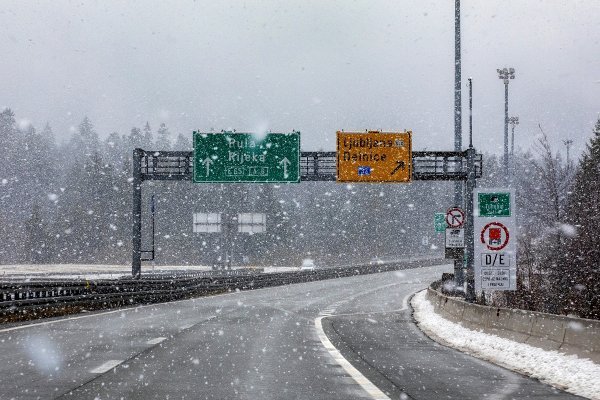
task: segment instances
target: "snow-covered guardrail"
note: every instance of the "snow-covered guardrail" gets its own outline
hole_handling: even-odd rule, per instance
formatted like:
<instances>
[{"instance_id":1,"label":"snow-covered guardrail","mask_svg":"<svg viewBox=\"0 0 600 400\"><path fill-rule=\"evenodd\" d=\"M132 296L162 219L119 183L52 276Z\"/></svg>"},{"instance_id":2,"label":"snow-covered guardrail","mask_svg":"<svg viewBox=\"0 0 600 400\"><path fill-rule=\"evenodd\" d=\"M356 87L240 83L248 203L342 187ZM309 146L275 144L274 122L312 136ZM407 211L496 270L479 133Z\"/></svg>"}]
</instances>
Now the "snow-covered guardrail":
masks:
<instances>
[{"instance_id":1,"label":"snow-covered guardrail","mask_svg":"<svg viewBox=\"0 0 600 400\"><path fill-rule=\"evenodd\" d=\"M433 288L440 286L438 282L427 289L427 298L433 305L436 312L452 322L458 323L470 329L479 330L512 340L549 350L555 350L568 354L573 354L583 358L588 358L596 362L600 362L600 321L522 310L492 307L469 303L460 298L445 295Z\"/></svg>"},{"instance_id":2,"label":"snow-covered guardrail","mask_svg":"<svg viewBox=\"0 0 600 400\"><path fill-rule=\"evenodd\" d=\"M430 265L444 263L444 259L411 259L404 261L397 261L374 265L365 265L349 266L277 273L261 273L249 272L245 274L210 276L201 275L193 277L186 276L160 277L153 277L142 279L53 281L43 282L10 282L0 283L0 322L36 318L77 312L84 310L98 309L175 300L230 291L254 289L296 283L375 273L416 267L425 264Z\"/></svg>"}]
</instances>

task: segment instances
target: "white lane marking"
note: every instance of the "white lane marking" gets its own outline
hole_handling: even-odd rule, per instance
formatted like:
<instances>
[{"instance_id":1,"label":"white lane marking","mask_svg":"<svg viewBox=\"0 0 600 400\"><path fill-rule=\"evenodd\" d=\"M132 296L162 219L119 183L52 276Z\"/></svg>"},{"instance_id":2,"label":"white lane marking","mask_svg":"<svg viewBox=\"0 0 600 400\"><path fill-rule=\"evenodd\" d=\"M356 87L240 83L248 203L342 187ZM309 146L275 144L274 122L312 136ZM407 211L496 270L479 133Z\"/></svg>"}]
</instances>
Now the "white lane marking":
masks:
<instances>
[{"instance_id":1,"label":"white lane marking","mask_svg":"<svg viewBox=\"0 0 600 400\"><path fill-rule=\"evenodd\" d=\"M146 343L150 345L156 345L167 339L166 337L158 337L147 341Z\"/></svg>"},{"instance_id":2,"label":"white lane marking","mask_svg":"<svg viewBox=\"0 0 600 400\"><path fill-rule=\"evenodd\" d=\"M125 360L109 360L107 361L101 365L89 371L91 373L98 374L102 374L114 368L123 362Z\"/></svg>"},{"instance_id":3,"label":"white lane marking","mask_svg":"<svg viewBox=\"0 0 600 400\"><path fill-rule=\"evenodd\" d=\"M327 337L322 326L322 320L325 316L320 316L315 319L315 329L316 327L318 337L325 348L339 365L375 400L390 400L390 398L386 395L346 360L330 341Z\"/></svg>"},{"instance_id":4,"label":"white lane marking","mask_svg":"<svg viewBox=\"0 0 600 400\"><path fill-rule=\"evenodd\" d=\"M194 326L194 324L187 324L189 325L184 325L180 327L180 330L186 330Z\"/></svg>"}]
</instances>

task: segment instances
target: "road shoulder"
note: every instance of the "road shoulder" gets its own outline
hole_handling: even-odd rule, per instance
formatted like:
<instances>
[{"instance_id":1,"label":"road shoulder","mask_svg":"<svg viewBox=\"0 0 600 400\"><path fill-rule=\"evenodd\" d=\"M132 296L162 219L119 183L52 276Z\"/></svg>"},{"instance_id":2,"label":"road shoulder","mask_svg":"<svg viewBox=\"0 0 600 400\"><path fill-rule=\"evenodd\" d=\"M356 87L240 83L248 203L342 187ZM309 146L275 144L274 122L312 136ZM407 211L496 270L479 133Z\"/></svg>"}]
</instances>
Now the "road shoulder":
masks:
<instances>
[{"instance_id":1,"label":"road shoulder","mask_svg":"<svg viewBox=\"0 0 600 400\"><path fill-rule=\"evenodd\" d=\"M578 397L569 394L535 380L470 356L437 343L422 333L413 321L410 310L397 312L332 316L323 319L323 327L329 339L345 358L368 379L393 399L480 399L483 393L500 398L574 399Z\"/></svg>"}]
</instances>

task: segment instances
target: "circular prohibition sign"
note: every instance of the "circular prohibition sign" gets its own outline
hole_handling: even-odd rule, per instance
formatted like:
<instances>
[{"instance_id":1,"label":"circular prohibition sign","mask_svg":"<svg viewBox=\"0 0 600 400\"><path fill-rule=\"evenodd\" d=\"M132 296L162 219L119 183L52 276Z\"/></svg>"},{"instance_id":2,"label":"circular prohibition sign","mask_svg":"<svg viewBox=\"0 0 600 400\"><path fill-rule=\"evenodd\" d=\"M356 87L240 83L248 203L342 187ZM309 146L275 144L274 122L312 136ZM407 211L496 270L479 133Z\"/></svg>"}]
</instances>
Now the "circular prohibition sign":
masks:
<instances>
[{"instance_id":1,"label":"circular prohibition sign","mask_svg":"<svg viewBox=\"0 0 600 400\"><path fill-rule=\"evenodd\" d=\"M465 213L461 208L457 207L451 207L446 213L445 219L448 227L453 228L459 228L463 226L465 219Z\"/></svg>"},{"instance_id":2,"label":"circular prohibition sign","mask_svg":"<svg viewBox=\"0 0 600 400\"><path fill-rule=\"evenodd\" d=\"M509 242L510 238L509 231L507 227L501 223L497 222L490 222L482 229L480 237L481 243L486 245L489 250L496 251L503 250ZM486 231L488 240L486 243Z\"/></svg>"}]
</instances>

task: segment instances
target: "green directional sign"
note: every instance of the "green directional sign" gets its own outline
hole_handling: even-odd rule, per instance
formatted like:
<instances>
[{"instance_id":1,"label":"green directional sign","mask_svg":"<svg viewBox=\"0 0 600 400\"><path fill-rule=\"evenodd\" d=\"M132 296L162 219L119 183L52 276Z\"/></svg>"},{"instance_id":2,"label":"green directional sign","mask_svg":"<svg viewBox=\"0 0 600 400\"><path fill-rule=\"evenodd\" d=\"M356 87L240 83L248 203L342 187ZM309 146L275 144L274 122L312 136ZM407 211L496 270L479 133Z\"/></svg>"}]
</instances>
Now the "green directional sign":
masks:
<instances>
[{"instance_id":1,"label":"green directional sign","mask_svg":"<svg viewBox=\"0 0 600 400\"><path fill-rule=\"evenodd\" d=\"M234 182L240 183L247 182L269 183L300 182L299 162L300 158L300 133L270 133L260 136L250 133L234 133L230 132L218 133L203 133L194 131L193 135L194 145L193 182L217 183Z\"/></svg>"},{"instance_id":2,"label":"green directional sign","mask_svg":"<svg viewBox=\"0 0 600 400\"><path fill-rule=\"evenodd\" d=\"M510 192L486 192L484 193L478 193L479 215L481 217L511 217Z\"/></svg>"},{"instance_id":3,"label":"green directional sign","mask_svg":"<svg viewBox=\"0 0 600 400\"><path fill-rule=\"evenodd\" d=\"M445 213L435 213L434 218L435 233L436 232L445 232L447 227L445 216Z\"/></svg>"}]
</instances>

